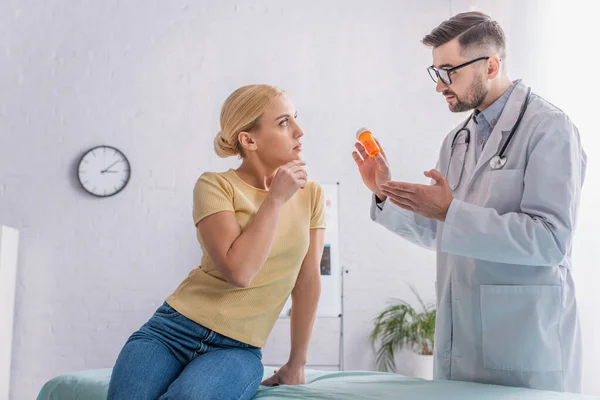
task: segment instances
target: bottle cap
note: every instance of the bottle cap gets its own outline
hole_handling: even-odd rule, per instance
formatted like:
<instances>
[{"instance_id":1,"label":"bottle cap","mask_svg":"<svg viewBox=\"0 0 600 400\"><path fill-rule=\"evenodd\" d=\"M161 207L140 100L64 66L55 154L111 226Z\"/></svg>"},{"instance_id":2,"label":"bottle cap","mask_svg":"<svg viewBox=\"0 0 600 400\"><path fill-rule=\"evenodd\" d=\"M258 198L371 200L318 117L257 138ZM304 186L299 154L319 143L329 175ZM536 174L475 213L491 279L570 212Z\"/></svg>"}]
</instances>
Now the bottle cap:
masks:
<instances>
[{"instance_id":1,"label":"bottle cap","mask_svg":"<svg viewBox=\"0 0 600 400\"><path fill-rule=\"evenodd\" d=\"M360 135L365 132L369 131L369 129L365 127L363 127L359 129L356 134L356 139L358 140Z\"/></svg>"}]
</instances>

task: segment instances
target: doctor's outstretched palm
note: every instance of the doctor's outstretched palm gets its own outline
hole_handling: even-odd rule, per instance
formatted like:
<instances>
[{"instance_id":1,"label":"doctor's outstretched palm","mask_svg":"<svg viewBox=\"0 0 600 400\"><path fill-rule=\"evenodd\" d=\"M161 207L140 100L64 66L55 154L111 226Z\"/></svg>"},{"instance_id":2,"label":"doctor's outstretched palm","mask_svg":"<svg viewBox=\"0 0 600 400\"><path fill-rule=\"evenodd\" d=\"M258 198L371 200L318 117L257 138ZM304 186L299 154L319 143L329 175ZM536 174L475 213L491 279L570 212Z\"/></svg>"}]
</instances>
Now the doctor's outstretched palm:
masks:
<instances>
[{"instance_id":1,"label":"doctor's outstretched palm","mask_svg":"<svg viewBox=\"0 0 600 400\"><path fill-rule=\"evenodd\" d=\"M374 157L370 157L361 143L357 142L355 146L357 150L352 153L352 155L359 169L363 181L367 187L381 199L383 200L387 197L382 194L380 187L382 184L391 180L391 173L387 159L379 142L377 141L378 146L382 151Z\"/></svg>"}]
</instances>

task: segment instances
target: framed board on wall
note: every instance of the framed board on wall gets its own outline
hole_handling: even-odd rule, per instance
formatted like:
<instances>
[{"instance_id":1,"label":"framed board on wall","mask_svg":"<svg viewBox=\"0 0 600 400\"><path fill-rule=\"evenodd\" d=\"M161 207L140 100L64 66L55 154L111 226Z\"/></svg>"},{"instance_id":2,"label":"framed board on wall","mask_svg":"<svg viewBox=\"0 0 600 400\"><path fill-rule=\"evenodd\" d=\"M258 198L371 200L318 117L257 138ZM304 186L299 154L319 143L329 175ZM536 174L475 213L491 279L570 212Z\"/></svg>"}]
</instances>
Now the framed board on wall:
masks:
<instances>
[{"instance_id":1,"label":"framed board on wall","mask_svg":"<svg viewBox=\"0 0 600 400\"><path fill-rule=\"evenodd\" d=\"M19 239L19 231L15 229L6 226L0 225L0 399L8 399L10 390L12 352L15 298L16 291L17 259Z\"/></svg>"},{"instance_id":2,"label":"framed board on wall","mask_svg":"<svg viewBox=\"0 0 600 400\"><path fill-rule=\"evenodd\" d=\"M326 207L326 221L325 242L323 254L321 261L321 279L322 285L321 294L317 310L317 317L337 317L341 316L342 310L342 281L342 271L340 263L339 242L339 183L321 183L324 190ZM288 316L291 308L291 298L289 298L284 307L280 315L284 317Z\"/></svg>"}]
</instances>

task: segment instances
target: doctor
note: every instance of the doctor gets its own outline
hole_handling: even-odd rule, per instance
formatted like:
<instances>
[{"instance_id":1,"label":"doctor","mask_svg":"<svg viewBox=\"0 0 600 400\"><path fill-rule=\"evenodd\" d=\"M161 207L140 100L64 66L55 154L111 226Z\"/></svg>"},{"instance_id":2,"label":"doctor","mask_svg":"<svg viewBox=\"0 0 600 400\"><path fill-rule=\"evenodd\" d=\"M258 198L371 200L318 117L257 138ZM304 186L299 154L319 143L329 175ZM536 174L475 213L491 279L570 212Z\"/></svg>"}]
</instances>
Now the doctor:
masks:
<instances>
[{"instance_id":1,"label":"doctor","mask_svg":"<svg viewBox=\"0 0 600 400\"><path fill-rule=\"evenodd\" d=\"M407 240L437 252L437 316L435 337L434 374L436 379L469 381L558 391L581 392L582 347L578 310L572 274L571 252L587 158L581 146L578 130L563 112L531 91L523 81L511 82L504 71L505 37L499 25L483 13L471 12L457 15L435 29L421 41L433 50L433 64L428 69L438 92L445 96L450 112L474 111L466 121L448 134L442 143L436 168L424 174L433 180L431 186L393 181L385 153L370 158L359 143L353 155L365 184L374 194L370 213L373 220Z\"/></svg>"}]
</instances>

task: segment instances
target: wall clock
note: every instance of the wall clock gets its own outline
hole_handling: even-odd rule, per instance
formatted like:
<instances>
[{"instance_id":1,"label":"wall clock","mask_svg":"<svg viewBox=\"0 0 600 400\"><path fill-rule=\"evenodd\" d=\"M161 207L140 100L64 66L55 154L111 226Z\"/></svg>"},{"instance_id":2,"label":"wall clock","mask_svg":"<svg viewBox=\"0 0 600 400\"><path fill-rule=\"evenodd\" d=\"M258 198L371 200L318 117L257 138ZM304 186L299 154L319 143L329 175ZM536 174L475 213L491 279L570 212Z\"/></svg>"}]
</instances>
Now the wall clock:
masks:
<instances>
[{"instance_id":1,"label":"wall clock","mask_svg":"<svg viewBox=\"0 0 600 400\"><path fill-rule=\"evenodd\" d=\"M98 197L108 197L116 194L123 190L129 181L131 172L130 163L123 153L119 150L110 146L103 145L89 149L81 158L78 167L78 179L82 187L89 193Z\"/></svg>"}]
</instances>

